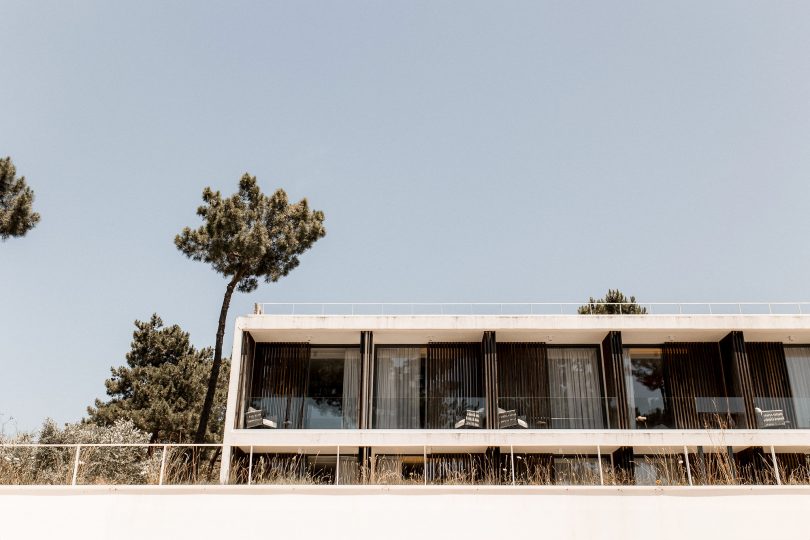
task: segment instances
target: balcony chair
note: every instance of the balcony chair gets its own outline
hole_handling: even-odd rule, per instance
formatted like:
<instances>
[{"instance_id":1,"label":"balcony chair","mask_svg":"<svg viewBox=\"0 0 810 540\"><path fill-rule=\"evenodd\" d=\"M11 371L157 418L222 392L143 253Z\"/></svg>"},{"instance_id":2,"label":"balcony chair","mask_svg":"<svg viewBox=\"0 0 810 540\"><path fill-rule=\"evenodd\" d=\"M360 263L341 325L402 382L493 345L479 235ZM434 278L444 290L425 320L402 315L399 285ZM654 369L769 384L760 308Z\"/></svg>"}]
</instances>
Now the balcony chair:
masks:
<instances>
[{"instance_id":1,"label":"balcony chair","mask_svg":"<svg viewBox=\"0 0 810 540\"><path fill-rule=\"evenodd\" d=\"M518 417L516 410L506 410L498 408L499 429L519 428L526 429L528 428L528 424L525 419Z\"/></svg>"},{"instance_id":2,"label":"balcony chair","mask_svg":"<svg viewBox=\"0 0 810 540\"><path fill-rule=\"evenodd\" d=\"M245 414L245 428L250 429L260 427L264 427L272 429L277 429L278 425L275 417L267 418L264 417L264 413L262 409L256 409L250 406Z\"/></svg>"},{"instance_id":3,"label":"balcony chair","mask_svg":"<svg viewBox=\"0 0 810 540\"><path fill-rule=\"evenodd\" d=\"M757 427L762 429L773 428L786 428L790 422L785 419L784 411L780 409L770 410L763 410L756 406L755 411L757 418Z\"/></svg>"},{"instance_id":4,"label":"balcony chair","mask_svg":"<svg viewBox=\"0 0 810 540\"><path fill-rule=\"evenodd\" d=\"M479 428L483 427L482 423L484 415L484 409L483 408L476 410L465 410L465 417L455 423L455 429L472 428Z\"/></svg>"}]
</instances>

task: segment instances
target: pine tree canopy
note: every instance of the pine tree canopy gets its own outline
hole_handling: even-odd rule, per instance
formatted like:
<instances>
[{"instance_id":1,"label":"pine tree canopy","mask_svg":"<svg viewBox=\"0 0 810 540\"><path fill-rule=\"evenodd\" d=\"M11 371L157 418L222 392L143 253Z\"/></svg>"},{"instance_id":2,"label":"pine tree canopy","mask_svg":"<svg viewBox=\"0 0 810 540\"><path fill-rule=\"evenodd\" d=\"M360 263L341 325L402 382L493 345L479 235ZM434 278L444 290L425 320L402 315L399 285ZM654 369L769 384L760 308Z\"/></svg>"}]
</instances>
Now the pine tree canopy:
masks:
<instances>
[{"instance_id":1,"label":"pine tree canopy","mask_svg":"<svg viewBox=\"0 0 810 540\"><path fill-rule=\"evenodd\" d=\"M34 191L27 185L24 177L16 178L16 169L10 157L0 159L0 239L6 240L10 237L22 237L40 221L40 215L33 211Z\"/></svg>"},{"instance_id":2,"label":"pine tree canopy","mask_svg":"<svg viewBox=\"0 0 810 540\"><path fill-rule=\"evenodd\" d=\"M275 282L299 265L299 256L325 235L324 213L320 211L310 211L307 199L291 205L284 190L278 189L270 196L263 195L257 183L256 177L245 173L240 180L238 193L224 199L219 191L214 191L209 187L203 191L203 205L198 208L197 213L206 222L195 231L187 227L175 238L176 247L191 259L211 264L217 272L229 277L237 277L237 289L242 292L251 292L258 287L258 278L263 278L268 282Z\"/></svg>"},{"instance_id":3,"label":"pine tree canopy","mask_svg":"<svg viewBox=\"0 0 810 540\"><path fill-rule=\"evenodd\" d=\"M615 290L609 289L606 295L601 299L595 299L590 296L588 304L578 307L578 314L647 314L647 309L638 305L634 296L630 296L629 299L618 289Z\"/></svg>"},{"instance_id":4,"label":"pine tree canopy","mask_svg":"<svg viewBox=\"0 0 810 540\"><path fill-rule=\"evenodd\" d=\"M121 419L131 420L137 428L151 434L153 442L191 442L198 426L199 414L206 393L212 361L212 350L208 348L197 350L190 342L189 335L177 325L164 326L161 318L155 313L148 322L136 321L130 352L126 354L126 365L112 368L112 377L105 382L106 390L111 399L105 402L96 399L95 407L89 407L90 422L101 425L112 425ZM219 440L224 419L228 365L226 361L223 382L217 389L214 401L214 421L210 422L206 440L210 441Z\"/></svg>"},{"instance_id":5,"label":"pine tree canopy","mask_svg":"<svg viewBox=\"0 0 810 540\"><path fill-rule=\"evenodd\" d=\"M218 378L228 308L234 290L250 292L256 289L260 278L268 282L275 282L298 266L299 256L325 235L324 212L310 210L306 199L290 204L284 190L278 189L270 197L262 194L255 177L245 173L239 181L239 192L228 198L223 198L220 192L207 187L203 192L203 204L196 212L204 221L203 225L193 230L187 226L175 239L175 246L189 258L211 264L216 271L229 278L220 312L209 384L195 440L199 444L204 438Z\"/></svg>"}]
</instances>

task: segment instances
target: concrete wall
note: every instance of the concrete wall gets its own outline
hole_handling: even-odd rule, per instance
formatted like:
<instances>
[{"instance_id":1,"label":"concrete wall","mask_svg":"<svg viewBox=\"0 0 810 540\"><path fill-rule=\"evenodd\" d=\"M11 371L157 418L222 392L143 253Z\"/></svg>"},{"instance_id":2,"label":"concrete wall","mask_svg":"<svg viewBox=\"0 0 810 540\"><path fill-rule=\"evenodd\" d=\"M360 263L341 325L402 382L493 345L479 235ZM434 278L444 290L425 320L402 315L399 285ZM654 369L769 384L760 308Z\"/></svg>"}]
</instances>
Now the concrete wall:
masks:
<instances>
[{"instance_id":1,"label":"concrete wall","mask_svg":"<svg viewBox=\"0 0 810 540\"><path fill-rule=\"evenodd\" d=\"M0 487L0 539L22 538L99 539L190 538L244 539L275 538L283 539L316 538L326 540L469 538L511 539L530 538L613 538L650 540L712 538L750 539L810 537L810 487L648 488L482 488L477 490L465 487L391 488L369 487L238 487L215 486L184 488L73 488L69 487L35 488Z\"/></svg>"}]
</instances>

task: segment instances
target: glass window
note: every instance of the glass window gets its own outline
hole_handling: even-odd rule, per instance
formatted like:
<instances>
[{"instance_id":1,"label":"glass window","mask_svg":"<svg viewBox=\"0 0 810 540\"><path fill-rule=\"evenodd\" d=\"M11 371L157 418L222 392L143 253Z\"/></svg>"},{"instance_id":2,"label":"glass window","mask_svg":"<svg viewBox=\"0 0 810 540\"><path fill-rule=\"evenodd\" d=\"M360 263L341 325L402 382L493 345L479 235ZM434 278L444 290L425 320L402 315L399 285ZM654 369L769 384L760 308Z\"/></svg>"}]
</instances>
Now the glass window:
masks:
<instances>
[{"instance_id":1,"label":"glass window","mask_svg":"<svg viewBox=\"0 0 810 540\"><path fill-rule=\"evenodd\" d=\"M598 348L594 347L548 347L542 343L498 343L498 406L502 415L511 414L515 419L511 427L520 427L532 429L601 429L605 427L605 404Z\"/></svg>"},{"instance_id":2,"label":"glass window","mask_svg":"<svg viewBox=\"0 0 810 540\"><path fill-rule=\"evenodd\" d=\"M305 397L306 409L303 427L311 429L354 429L358 428L360 376L360 356L358 348L312 348L310 359L306 399Z\"/></svg>"},{"instance_id":3,"label":"glass window","mask_svg":"<svg viewBox=\"0 0 810 540\"><path fill-rule=\"evenodd\" d=\"M630 423L632 428L643 429L654 429L675 428L664 375L662 350L658 348L625 348L624 353L625 373L630 413Z\"/></svg>"},{"instance_id":4,"label":"glass window","mask_svg":"<svg viewBox=\"0 0 810 540\"><path fill-rule=\"evenodd\" d=\"M810 347L804 346L800 347L785 347L785 354L791 392L794 405L796 420L796 426L791 426L800 429L806 429L810 428Z\"/></svg>"},{"instance_id":5,"label":"glass window","mask_svg":"<svg viewBox=\"0 0 810 540\"><path fill-rule=\"evenodd\" d=\"M551 414L551 427L555 429L602 429L604 425L604 399L602 395L601 373L599 369L598 352L596 348L550 347L548 351L549 373L549 395Z\"/></svg>"},{"instance_id":6,"label":"glass window","mask_svg":"<svg viewBox=\"0 0 810 540\"><path fill-rule=\"evenodd\" d=\"M424 364L426 356L426 348L418 347L377 347L374 374L374 391L372 427L380 429L417 429L424 426Z\"/></svg>"},{"instance_id":7,"label":"glass window","mask_svg":"<svg viewBox=\"0 0 810 540\"><path fill-rule=\"evenodd\" d=\"M285 344L266 343L258 345L247 385L250 391L246 404L244 427L252 429L357 429L359 416L360 356L359 347L311 347L307 344Z\"/></svg>"}]
</instances>

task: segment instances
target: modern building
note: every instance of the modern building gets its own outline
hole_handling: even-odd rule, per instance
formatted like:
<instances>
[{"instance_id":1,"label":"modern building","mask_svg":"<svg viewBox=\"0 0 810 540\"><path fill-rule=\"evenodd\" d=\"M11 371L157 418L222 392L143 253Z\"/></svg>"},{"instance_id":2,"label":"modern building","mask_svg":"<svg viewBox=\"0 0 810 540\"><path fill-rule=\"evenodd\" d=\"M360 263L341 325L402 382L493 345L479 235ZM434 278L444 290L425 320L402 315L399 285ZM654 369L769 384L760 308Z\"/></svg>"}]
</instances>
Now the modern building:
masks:
<instances>
[{"instance_id":1,"label":"modern building","mask_svg":"<svg viewBox=\"0 0 810 540\"><path fill-rule=\"evenodd\" d=\"M578 315L574 304L386 305L264 305L236 320L220 482L231 484L287 483L354 485L366 484L449 485L631 485L810 484L810 318L799 304L689 304L647 305L647 314Z\"/></svg>"}]
</instances>

